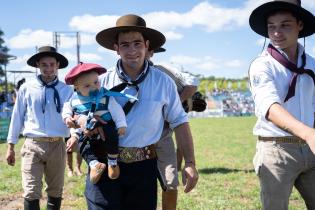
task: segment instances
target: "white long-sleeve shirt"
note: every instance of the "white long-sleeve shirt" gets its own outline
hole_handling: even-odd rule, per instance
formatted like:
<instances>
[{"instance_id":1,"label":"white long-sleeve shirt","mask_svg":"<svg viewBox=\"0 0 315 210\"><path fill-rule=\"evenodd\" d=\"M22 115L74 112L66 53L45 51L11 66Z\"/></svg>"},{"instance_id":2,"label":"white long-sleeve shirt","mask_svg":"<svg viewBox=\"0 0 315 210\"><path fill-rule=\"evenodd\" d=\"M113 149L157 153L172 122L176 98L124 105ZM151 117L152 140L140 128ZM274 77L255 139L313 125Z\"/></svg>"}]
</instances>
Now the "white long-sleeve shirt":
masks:
<instances>
[{"instance_id":1,"label":"white long-sleeve shirt","mask_svg":"<svg viewBox=\"0 0 315 210\"><path fill-rule=\"evenodd\" d=\"M160 138L162 133L164 121L168 121L172 129L188 121L187 115L183 109L178 95L176 86L173 80L164 73L154 67L150 66L149 72L144 81L139 84L139 91L138 100L126 117L128 126L126 131L126 135L120 137L119 146L126 147L143 147L157 142ZM112 69L100 76L101 85L108 89L114 87L122 82L118 76L116 69ZM123 93L133 95L137 92L134 87L127 87ZM126 102L127 99L120 97L116 97L117 102L123 106ZM122 72L120 65L118 71Z\"/></svg>"},{"instance_id":2,"label":"white long-sleeve shirt","mask_svg":"<svg viewBox=\"0 0 315 210\"><path fill-rule=\"evenodd\" d=\"M295 96L284 102L284 100L288 92L290 82L292 78L293 74L289 69L287 69L277 61L265 50L258 58L253 61L250 67L249 74L252 94L255 104L255 111L257 118L258 118L253 130L254 135L268 137L291 136L292 134L286 132L267 120L265 117L271 105L275 103L279 103L282 106L292 115L298 120L307 125L313 128L315 105L315 88L313 80L308 74L298 75L295 92ZM310 69L315 71L315 60L306 53L306 62L305 69ZM304 50L304 48L299 43L298 48L298 58L297 65L299 68L302 64L302 60L301 56ZM284 52L280 52L283 54L286 56Z\"/></svg>"},{"instance_id":3,"label":"white long-sleeve shirt","mask_svg":"<svg viewBox=\"0 0 315 210\"><path fill-rule=\"evenodd\" d=\"M54 92L52 88L46 88L46 102L45 111L43 114L42 107L42 92L44 89L37 77L36 79L27 82L22 85L18 92L17 98L13 110L9 130L7 138L7 142L10 143L17 144L20 133L22 132L23 136L32 137L65 137L69 136L69 130L64 123L62 119L61 114L57 112L56 107L54 101ZM61 108L65 102L68 101L73 93L72 87L71 87L60 81L59 81L55 88L59 92Z\"/></svg>"}]
</instances>

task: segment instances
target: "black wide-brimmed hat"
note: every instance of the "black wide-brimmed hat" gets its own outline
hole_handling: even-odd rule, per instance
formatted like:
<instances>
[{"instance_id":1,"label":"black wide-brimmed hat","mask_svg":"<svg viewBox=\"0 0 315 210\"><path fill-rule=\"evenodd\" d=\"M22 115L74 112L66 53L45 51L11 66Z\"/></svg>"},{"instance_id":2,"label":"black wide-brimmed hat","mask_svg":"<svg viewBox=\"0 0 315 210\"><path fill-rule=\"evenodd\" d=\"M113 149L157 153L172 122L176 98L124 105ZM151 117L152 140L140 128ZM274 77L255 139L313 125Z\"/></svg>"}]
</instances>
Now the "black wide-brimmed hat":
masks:
<instances>
[{"instance_id":1,"label":"black wide-brimmed hat","mask_svg":"<svg viewBox=\"0 0 315 210\"><path fill-rule=\"evenodd\" d=\"M315 31L315 18L313 14L307 10L301 7L301 1L299 0L293 1L295 0L275 0L263 4L255 9L251 14L249 19L249 23L252 30L261 35L268 38L267 23L267 19L269 14L276 11L289 11L296 15L303 23L303 28L299 34L299 38L308 36L312 35Z\"/></svg>"},{"instance_id":2,"label":"black wide-brimmed hat","mask_svg":"<svg viewBox=\"0 0 315 210\"><path fill-rule=\"evenodd\" d=\"M38 49L38 53L37 53L32 56L27 60L27 64L33 67L37 67L37 63L42 57L46 57L47 56L56 58L56 59L59 63L59 69L64 68L68 66L68 62L67 58L57 52L55 48L50 46L43 46Z\"/></svg>"},{"instance_id":3,"label":"black wide-brimmed hat","mask_svg":"<svg viewBox=\"0 0 315 210\"><path fill-rule=\"evenodd\" d=\"M153 50L155 54L156 53L164 52L167 50L165 48L161 47L158 48Z\"/></svg>"},{"instance_id":4,"label":"black wide-brimmed hat","mask_svg":"<svg viewBox=\"0 0 315 210\"><path fill-rule=\"evenodd\" d=\"M115 50L114 48L114 44L115 44L117 40L118 34L122 32L135 31L140 32L144 37L150 41L150 48L152 49L156 49L158 48L164 44L166 40L164 35L160 32L154 29L153 29L146 27L146 23L144 19L139 16L133 14L129 14L121 17L116 21L116 27L114 27L108 28L99 32L96 36L96 41L102 46L106 48L111 50Z\"/></svg>"}]
</instances>

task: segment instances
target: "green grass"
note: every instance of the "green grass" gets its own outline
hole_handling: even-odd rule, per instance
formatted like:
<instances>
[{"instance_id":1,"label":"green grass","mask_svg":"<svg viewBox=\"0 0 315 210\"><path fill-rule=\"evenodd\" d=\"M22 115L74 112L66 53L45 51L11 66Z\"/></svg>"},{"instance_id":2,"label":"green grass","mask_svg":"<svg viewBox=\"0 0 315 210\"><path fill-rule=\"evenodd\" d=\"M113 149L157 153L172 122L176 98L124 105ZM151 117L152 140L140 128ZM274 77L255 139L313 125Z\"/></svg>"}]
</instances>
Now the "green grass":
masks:
<instances>
[{"instance_id":1,"label":"green grass","mask_svg":"<svg viewBox=\"0 0 315 210\"><path fill-rule=\"evenodd\" d=\"M180 185L179 192L178 209L183 210L234 209L261 209L259 194L259 182L253 170L252 159L255 152L255 138L252 134L252 128L255 122L255 117L240 117L232 118L214 118L192 119L190 123L194 139L197 164L200 177L197 187L191 192L187 194L183 193L183 187ZM14 167L7 166L5 159L6 144L0 144L0 153L4 155L0 160L0 201L4 198L12 197L22 193L20 171L20 158L17 158L17 165ZM67 177L65 187L65 198L63 201L63 209L72 210L86 209L83 192L84 188L84 177ZM303 201L295 189L290 198L290 209L306 209ZM21 141L17 147L17 154L23 141Z\"/></svg>"}]
</instances>

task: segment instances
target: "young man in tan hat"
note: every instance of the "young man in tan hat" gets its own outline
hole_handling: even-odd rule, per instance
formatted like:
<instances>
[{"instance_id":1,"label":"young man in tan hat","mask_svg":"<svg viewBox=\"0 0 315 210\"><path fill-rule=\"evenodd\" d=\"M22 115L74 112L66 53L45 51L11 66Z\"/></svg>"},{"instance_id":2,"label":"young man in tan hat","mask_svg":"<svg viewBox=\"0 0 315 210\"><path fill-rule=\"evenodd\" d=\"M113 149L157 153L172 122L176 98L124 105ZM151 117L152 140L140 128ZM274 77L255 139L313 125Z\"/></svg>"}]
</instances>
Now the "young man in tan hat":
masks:
<instances>
[{"instance_id":1,"label":"young man in tan hat","mask_svg":"<svg viewBox=\"0 0 315 210\"><path fill-rule=\"evenodd\" d=\"M298 39L312 35L315 31L315 18L310 12L301 7L301 2L297 0L284 0L280 1L272 1L264 4L255 9L251 14L249 21L251 28L258 34L270 39L270 43L267 49L251 63L249 73L251 89L255 104L256 115L258 119L253 131L258 138L254 162L255 170L260 180L261 190L261 197L263 209L274 210L288 209L289 199L293 186L299 191L308 209L315 209L315 131L314 127L315 93L315 77L314 73L315 67L315 59L305 53L304 47L298 43Z\"/></svg>"},{"instance_id":2,"label":"young man in tan hat","mask_svg":"<svg viewBox=\"0 0 315 210\"><path fill-rule=\"evenodd\" d=\"M159 180L162 187L162 210L176 210L178 190L177 189L179 184L178 177L178 170L180 170L181 164L178 164L182 157L179 149L177 149L177 157L176 154L173 138L172 140L173 133L171 128L170 130L169 124L166 121L162 133L160 140L156 143L157 163L158 168L160 176ZM199 80L191 75L180 72L176 68L168 66L163 65L154 65L151 59L155 53L165 52L167 50L161 47L153 50L148 50L146 55L146 59L156 68L165 73L174 81L176 85L177 91L179 95L181 103L188 100L191 100L191 98L196 91L199 84ZM184 111L189 112L189 108Z\"/></svg>"},{"instance_id":3,"label":"young man in tan hat","mask_svg":"<svg viewBox=\"0 0 315 210\"><path fill-rule=\"evenodd\" d=\"M128 125L125 136L119 138L119 163L121 172L119 178L115 180L109 180L107 176L102 176L98 183L92 185L87 178L85 195L89 209L124 209L137 210L142 209L151 210L156 209L157 203L157 166L155 148L154 144L158 141L162 133L164 121L168 122L180 140L179 144L184 150L185 165L183 171L183 177L185 188L185 193L191 191L196 185L198 178L198 174L195 166L195 162L192 137L189 127L187 115L183 109L174 83L169 77L149 64L145 57L146 52L150 46L152 49L156 49L164 44L165 40L164 35L153 29L146 27L145 20L136 15L126 15L119 18L116 23L116 27L109 28L102 31L97 34L96 39L99 44L104 47L111 50L115 50L120 57L117 63L117 68L111 71L110 70L101 77L101 85L108 89L118 85L122 88L122 92L136 96L138 96L138 101L128 109L130 110L126 116ZM122 98L116 98L117 102L126 107L126 100Z\"/></svg>"},{"instance_id":4,"label":"young man in tan hat","mask_svg":"<svg viewBox=\"0 0 315 210\"><path fill-rule=\"evenodd\" d=\"M18 92L16 102L14 106L7 140L8 146L6 158L8 164L14 166L15 162L15 152L14 147L18 142L20 132L25 137L25 141L21 150L22 160L21 166L24 203L24 210L40 210L39 200L42 195L42 179L44 174L47 186L46 191L48 195L47 210L56 210L60 209L64 182L64 175L66 159L66 151L64 137L69 136L69 130L63 122L61 115L62 109L64 102L68 101L73 92L73 89L57 79L58 69L65 68L68 64L68 60L62 55L55 51L57 50L50 46L44 46L39 48L39 52L28 59L27 64L40 69L40 74L36 79L28 81L21 86Z\"/></svg>"}]
</instances>

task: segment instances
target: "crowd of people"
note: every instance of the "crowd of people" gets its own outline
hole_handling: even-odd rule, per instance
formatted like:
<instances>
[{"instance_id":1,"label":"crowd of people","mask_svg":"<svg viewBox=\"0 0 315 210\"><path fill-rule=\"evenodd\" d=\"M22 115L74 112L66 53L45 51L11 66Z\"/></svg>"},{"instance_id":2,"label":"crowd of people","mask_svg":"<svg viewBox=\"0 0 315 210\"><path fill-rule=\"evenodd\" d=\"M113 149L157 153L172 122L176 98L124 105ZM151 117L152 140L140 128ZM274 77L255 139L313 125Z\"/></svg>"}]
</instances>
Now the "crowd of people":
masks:
<instances>
[{"instance_id":1,"label":"crowd of people","mask_svg":"<svg viewBox=\"0 0 315 210\"><path fill-rule=\"evenodd\" d=\"M217 109L222 109L222 115L220 116L251 116L255 114L254 102L252 98L252 96L249 90L248 91L228 90L222 90L214 89L214 90L206 94L208 99L209 103L213 102L214 106L208 108Z\"/></svg>"},{"instance_id":2,"label":"crowd of people","mask_svg":"<svg viewBox=\"0 0 315 210\"><path fill-rule=\"evenodd\" d=\"M68 67L68 59L50 46L43 46L27 60L27 64L40 70L38 77L23 84L19 89L13 110L7 141L8 145L6 159L9 165L14 166L16 161L15 146L20 139L20 132L25 138L21 151L22 162L21 166L24 206L24 210L39 210L43 184L43 176L46 183L47 210L57 210L61 208L66 162L66 152L72 152L79 144L79 151L89 166L85 184L85 194L87 209L92 210L108 209L153 210L157 208L157 186L159 178L162 189L162 210L176 209L178 178L177 170L182 167L182 179L185 193L188 193L196 187L199 178L195 159L193 139L190 128L188 115L181 104L186 101L188 113L194 104L190 99L196 90L197 84L188 81L161 66L155 64L150 60L154 52L160 51L166 40L161 32L147 27L144 19L137 15L130 14L119 17L115 26L100 31L96 36L96 40L100 46L116 52L120 58L111 70L95 64L80 63L67 73L66 84L58 79L58 69ZM315 31L315 17L301 6L301 0L282 0L264 3L252 12L249 19L250 27L257 33L271 40L269 46L250 66L249 74L252 96L258 120L254 128L254 133L257 137L257 149L254 159L254 167L261 185L261 198L263 209L288 209L288 202L293 186L298 189L308 209L315 209L315 132L314 126L315 76L315 60L306 53L303 46L298 43L298 38L312 35ZM223 97L225 109L247 114L253 107L248 94L225 91L221 93L215 91L211 97ZM176 153L172 137L174 131L177 149ZM180 157L175 154L183 156L183 166L179 163ZM69 138L65 144L64 138Z\"/></svg>"}]
</instances>

